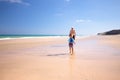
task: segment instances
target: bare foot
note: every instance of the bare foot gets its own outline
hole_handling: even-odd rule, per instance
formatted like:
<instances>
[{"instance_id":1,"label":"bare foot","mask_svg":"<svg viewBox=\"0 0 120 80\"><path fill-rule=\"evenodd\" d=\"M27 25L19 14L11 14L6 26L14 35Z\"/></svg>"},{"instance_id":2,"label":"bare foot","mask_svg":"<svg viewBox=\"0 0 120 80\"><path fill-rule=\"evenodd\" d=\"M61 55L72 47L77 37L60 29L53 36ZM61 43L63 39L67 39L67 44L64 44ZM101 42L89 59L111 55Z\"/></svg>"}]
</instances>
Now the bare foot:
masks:
<instances>
[{"instance_id":1,"label":"bare foot","mask_svg":"<svg viewBox=\"0 0 120 80\"><path fill-rule=\"evenodd\" d=\"M73 55L73 52L70 54Z\"/></svg>"}]
</instances>

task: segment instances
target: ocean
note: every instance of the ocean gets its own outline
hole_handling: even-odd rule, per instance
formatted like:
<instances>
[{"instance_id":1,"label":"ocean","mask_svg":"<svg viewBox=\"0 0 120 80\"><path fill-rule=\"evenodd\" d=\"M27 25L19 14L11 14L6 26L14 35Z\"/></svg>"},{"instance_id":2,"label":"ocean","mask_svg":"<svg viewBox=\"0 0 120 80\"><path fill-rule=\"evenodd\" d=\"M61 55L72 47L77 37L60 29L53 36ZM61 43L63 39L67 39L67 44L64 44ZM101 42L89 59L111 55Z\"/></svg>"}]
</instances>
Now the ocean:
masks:
<instances>
[{"instance_id":1,"label":"ocean","mask_svg":"<svg viewBox=\"0 0 120 80\"><path fill-rule=\"evenodd\" d=\"M55 37L53 38L64 37L68 35L0 35L0 40L6 40L13 39L17 39L30 38L47 38L50 37L48 38L53 37L51 38Z\"/></svg>"}]
</instances>

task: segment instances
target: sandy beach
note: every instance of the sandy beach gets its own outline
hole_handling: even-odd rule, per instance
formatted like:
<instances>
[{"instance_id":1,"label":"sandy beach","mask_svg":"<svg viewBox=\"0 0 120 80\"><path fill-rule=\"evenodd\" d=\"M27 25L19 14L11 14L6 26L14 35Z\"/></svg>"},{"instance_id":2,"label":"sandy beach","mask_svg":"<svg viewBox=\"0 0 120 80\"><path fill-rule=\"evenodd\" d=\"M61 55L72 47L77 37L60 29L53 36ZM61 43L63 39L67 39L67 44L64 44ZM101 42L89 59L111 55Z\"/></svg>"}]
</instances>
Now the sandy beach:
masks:
<instances>
[{"instance_id":1,"label":"sandy beach","mask_svg":"<svg viewBox=\"0 0 120 80\"><path fill-rule=\"evenodd\" d=\"M18 39L4 40L0 40L0 80L120 80L120 35L115 35L113 36L94 36L82 38L77 38L76 43L74 46L74 55L70 55L69 52L68 41L68 37L47 38L38 38Z\"/></svg>"}]
</instances>

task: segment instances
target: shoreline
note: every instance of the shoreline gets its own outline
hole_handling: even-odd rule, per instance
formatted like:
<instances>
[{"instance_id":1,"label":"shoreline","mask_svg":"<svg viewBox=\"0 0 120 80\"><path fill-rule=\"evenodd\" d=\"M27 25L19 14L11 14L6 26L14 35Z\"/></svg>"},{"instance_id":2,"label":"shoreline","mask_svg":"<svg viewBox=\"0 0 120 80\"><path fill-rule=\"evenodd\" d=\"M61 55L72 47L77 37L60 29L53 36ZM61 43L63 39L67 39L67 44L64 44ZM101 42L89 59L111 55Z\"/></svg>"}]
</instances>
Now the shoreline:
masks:
<instances>
[{"instance_id":1,"label":"shoreline","mask_svg":"<svg viewBox=\"0 0 120 80\"><path fill-rule=\"evenodd\" d=\"M0 40L5 40L18 39L25 39L38 38L57 38L64 37L68 37L66 36L36 36L38 37L34 36L33 37L31 36L32 37L28 36L24 37L25 36L21 37L20 36L16 37L6 37L0 38Z\"/></svg>"},{"instance_id":2,"label":"shoreline","mask_svg":"<svg viewBox=\"0 0 120 80\"><path fill-rule=\"evenodd\" d=\"M34 39L34 38L38 39L41 38L39 39L46 38L69 38L68 35L55 35L51 36L53 35L47 35L49 36L45 35L47 36L41 35L42 36L37 35L39 36L36 36L32 35L34 36L30 35L28 36L20 35L16 36L18 35L13 36L15 35L10 36L6 36L2 35L4 36L0 36L0 41L3 40L8 40L21 39ZM76 36L76 38L85 38L93 36L94 35L91 35L87 36Z\"/></svg>"}]
</instances>

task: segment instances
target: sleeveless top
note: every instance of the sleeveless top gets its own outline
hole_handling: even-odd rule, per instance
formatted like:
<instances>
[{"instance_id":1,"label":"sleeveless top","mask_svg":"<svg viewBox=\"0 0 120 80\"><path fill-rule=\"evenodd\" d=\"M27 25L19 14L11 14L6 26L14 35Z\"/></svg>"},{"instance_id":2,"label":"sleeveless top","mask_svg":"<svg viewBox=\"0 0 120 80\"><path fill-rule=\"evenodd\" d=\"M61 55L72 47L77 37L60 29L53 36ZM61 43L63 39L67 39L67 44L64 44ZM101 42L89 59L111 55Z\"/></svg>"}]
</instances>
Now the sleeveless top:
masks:
<instances>
[{"instance_id":1,"label":"sleeveless top","mask_svg":"<svg viewBox=\"0 0 120 80\"><path fill-rule=\"evenodd\" d=\"M74 39L73 38L69 38L69 43L74 43Z\"/></svg>"}]
</instances>

